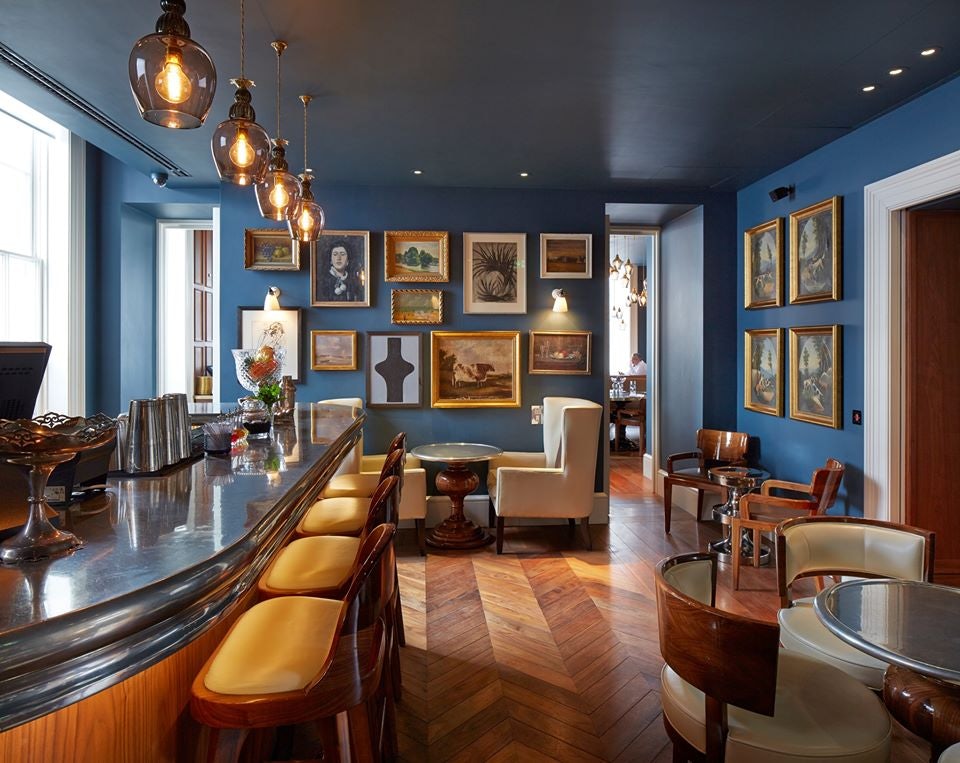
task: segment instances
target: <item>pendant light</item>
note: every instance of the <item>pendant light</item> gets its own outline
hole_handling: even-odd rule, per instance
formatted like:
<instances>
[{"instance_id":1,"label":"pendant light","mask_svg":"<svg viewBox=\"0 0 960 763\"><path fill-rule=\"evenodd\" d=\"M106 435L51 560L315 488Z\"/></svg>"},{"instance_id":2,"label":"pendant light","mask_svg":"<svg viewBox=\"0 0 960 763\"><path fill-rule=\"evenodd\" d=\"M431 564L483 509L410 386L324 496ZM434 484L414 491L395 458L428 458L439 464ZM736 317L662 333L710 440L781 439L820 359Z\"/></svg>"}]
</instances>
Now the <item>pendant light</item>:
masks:
<instances>
[{"instance_id":1,"label":"pendant light","mask_svg":"<svg viewBox=\"0 0 960 763\"><path fill-rule=\"evenodd\" d=\"M312 99L310 95L300 95L304 110L304 170L300 177L302 190L301 199L293 214L288 220L288 228L293 239L305 243L314 242L319 238L323 230L325 219L323 209L314 199L311 189L311 181L313 177L307 165L307 114L308 104Z\"/></svg>"},{"instance_id":2,"label":"pendant light","mask_svg":"<svg viewBox=\"0 0 960 763\"><path fill-rule=\"evenodd\" d=\"M244 0L240 1L240 77L230 81L236 87L235 100L229 111L229 118L218 125L211 142L212 156L221 180L243 186L252 185L262 178L266 172L269 156L270 140L266 130L257 123L255 112L252 106L249 88L255 86L254 81L244 78L245 20Z\"/></svg>"},{"instance_id":3,"label":"pendant light","mask_svg":"<svg viewBox=\"0 0 960 763\"><path fill-rule=\"evenodd\" d=\"M185 0L161 0L162 15L157 20L154 33L141 38L135 44L130 54L128 68L131 89L141 116L144 120L168 128L196 128L202 125L212 104L216 87L216 72L213 62L205 49L190 38L190 29L184 17L186 6Z\"/></svg>"},{"instance_id":4,"label":"pendant light","mask_svg":"<svg viewBox=\"0 0 960 763\"><path fill-rule=\"evenodd\" d=\"M270 44L275 50L277 58L277 131L271 151L269 168L263 179L256 184L256 196L261 215L267 219L278 221L286 220L295 212L301 196L300 180L289 171L285 156L285 146L288 142L281 138L280 125L280 106L281 80L280 61L287 44L281 40L276 40Z\"/></svg>"}]
</instances>

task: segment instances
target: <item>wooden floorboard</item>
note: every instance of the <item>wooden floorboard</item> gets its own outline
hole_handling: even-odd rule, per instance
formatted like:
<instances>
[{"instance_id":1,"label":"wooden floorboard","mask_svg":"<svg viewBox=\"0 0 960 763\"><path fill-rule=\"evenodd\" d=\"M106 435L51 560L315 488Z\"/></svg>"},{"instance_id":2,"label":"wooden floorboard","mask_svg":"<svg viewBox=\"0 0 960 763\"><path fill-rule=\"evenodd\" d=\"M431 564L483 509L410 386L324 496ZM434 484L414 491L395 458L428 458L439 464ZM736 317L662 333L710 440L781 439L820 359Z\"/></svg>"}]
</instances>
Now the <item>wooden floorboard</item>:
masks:
<instances>
[{"instance_id":1,"label":"wooden floorboard","mask_svg":"<svg viewBox=\"0 0 960 763\"><path fill-rule=\"evenodd\" d=\"M542 761L623 761L631 763L670 763L671 747L663 726L659 695L660 658L653 576L654 565L665 556L700 549L720 535L712 522L697 522L683 510L674 510L670 536L663 533L663 507L640 473L640 458L627 455L611 458L611 524L590 528L595 550L587 552L568 528L507 527L503 555L496 555L492 546L471 552L433 553L420 558L412 532L401 532L398 562L407 644L401 652L404 692L397 718L401 761L491 761L527 763ZM739 592L732 592L729 569L721 566L717 597L720 608L775 622L778 605L774 570L744 568ZM893 763L926 763L930 747L899 727L895 728Z\"/></svg>"}]
</instances>

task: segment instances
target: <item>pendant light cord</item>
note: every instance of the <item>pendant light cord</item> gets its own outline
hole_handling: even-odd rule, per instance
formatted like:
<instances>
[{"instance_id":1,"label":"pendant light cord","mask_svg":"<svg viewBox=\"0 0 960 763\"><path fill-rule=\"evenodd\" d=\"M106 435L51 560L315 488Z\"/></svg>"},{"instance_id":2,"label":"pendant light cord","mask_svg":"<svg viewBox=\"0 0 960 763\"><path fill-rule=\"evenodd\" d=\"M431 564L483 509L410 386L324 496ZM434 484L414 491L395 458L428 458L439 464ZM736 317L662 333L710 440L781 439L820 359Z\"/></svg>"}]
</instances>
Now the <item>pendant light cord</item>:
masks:
<instances>
[{"instance_id":1,"label":"pendant light cord","mask_svg":"<svg viewBox=\"0 0 960 763\"><path fill-rule=\"evenodd\" d=\"M277 128L276 133L278 143L282 138L280 128L280 117L281 69L280 60L283 48L278 45L275 47L277 55L277 82L276 105L276 110Z\"/></svg>"},{"instance_id":2,"label":"pendant light cord","mask_svg":"<svg viewBox=\"0 0 960 763\"><path fill-rule=\"evenodd\" d=\"M304 171L305 176L307 172L307 111L309 100L309 96L303 96L302 98L304 109L303 121L304 127L304 161L303 163Z\"/></svg>"},{"instance_id":3,"label":"pendant light cord","mask_svg":"<svg viewBox=\"0 0 960 763\"><path fill-rule=\"evenodd\" d=\"M244 0L240 0L240 23L241 29L240 40L241 44L240 57L240 80L244 79L245 47L245 5Z\"/></svg>"}]
</instances>

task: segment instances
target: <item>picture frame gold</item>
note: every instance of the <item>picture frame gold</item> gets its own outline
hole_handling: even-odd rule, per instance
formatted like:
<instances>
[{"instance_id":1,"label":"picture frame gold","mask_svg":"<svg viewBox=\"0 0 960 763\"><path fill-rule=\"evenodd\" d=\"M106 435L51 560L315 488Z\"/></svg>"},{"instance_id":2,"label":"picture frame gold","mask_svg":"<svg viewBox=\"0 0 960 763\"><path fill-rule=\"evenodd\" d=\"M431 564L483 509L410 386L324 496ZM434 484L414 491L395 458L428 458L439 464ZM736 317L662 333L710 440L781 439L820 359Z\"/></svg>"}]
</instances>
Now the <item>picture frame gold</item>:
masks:
<instances>
[{"instance_id":1,"label":"picture frame gold","mask_svg":"<svg viewBox=\"0 0 960 763\"><path fill-rule=\"evenodd\" d=\"M293 240L286 229L276 228L266 229L245 229L244 240L244 268L250 270L275 271L299 271L301 247L300 243Z\"/></svg>"},{"instance_id":2,"label":"picture frame gold","mask_svg":"<svg viewBox=\"0 0 960 763\"><path fill-rule=\"evenodd\" d=\"M753 329L744 331L744 407L749 410L780 417L783 413L783 363L782 342L783 330L779 328Z\"/></svg>"},{"instance_id":3,"label":"picture frame gold","mask_svg":"<svg viewBox=\"0 0 960 763\"><path fill-rule=\"evenodd\" d=\"M564 331L558 330L530 330L529 335L528 362L528 373L533 374L570 375L591 375L592 332L575 330Z\"/></svg>"},{"instance_id":4,"label":"picture frame gold","mask_svg":"<svg viewBox=\"0 0 960 763\"><path fill-rule=\"evenodd\" d=\"M842 428L842 332L840 324L815 326L789 328L790 361L790 418L836 429Z\"/></svg>"},{"instance_id":5,"label":"picture frame gold","mask_svg":"<svg viewBox=\"0 0 960 763\"><path fill-rule=\"evenodd\" d=\"M449 233L445 231L384 231L384 281L389 282L449 282Z\"/></svg>"},{"instance_id":6,"label":"picture frame gold","mask_svg":"<svg viewBox=\"0 0 960 763\"><path fill-rule=\"evenodd\" d=\"M311 307L370 307L370 232L362 230L324 230L316 242L310 246ZM336 253L338 262L333 262Z\"/></svg>"},{"instance_id":7,"label":"picture frame gold","mask_svg":"<svg viewBox=\"0 0 960 763\"><path fill-rule=\"evenodd\" d=\"M835 196L790 214L790 304L824 301L839 301L841 297L842 254L841 217L841 197Z\"/></svg>"},{"instance_id":8,"label":"picture frame gold","mask_svg":"<svg viewBox=\"0 0 960 763\"><path fill-rule=\"evenodd\" d=\"M784 251L783 247L784 219L779 217L744 231L744 307L748 309L783 306L783 289L782 276Z\"/></svg>"},{"instance_id":9,"label":"picture frame gold","mask_svg":"<svg viewBox=\"0 0 960 763\"><path fill-rule=\"evenodd\" d=\"M477 332L431 331L431 408L516 408L521 406L520 331L483 331Z\"/></svg>"},{"instance_id":10,"label":"picture frame gold","mask_svg":"<svg viewBox=\"0 0 960 763\"><path fill-rule=\"evenodd\" d=\"M592 234L540 233L540 279L590 279L592 275Z\"/></svg>"},{"instance_id":11,"label":"picture frame gold","mask_svg":"<svg viewBox=\"0 0 960 763\"><path fill-rule=\"evenodd\" d=\"M409 324L441 324L443 320L443 294L442 290L418 289L396 289L391 291L391 322L398 325Z\"/></svg>"},{"instance_id":12,"label":"picture frame gold","mask_svg":"<svg viewBox=\"0 0 960 763\"><path fill-rule=\"evenodd\" d=\"M352 330L311 330L311 369L318 371L349 370L356 370L358 366L357 349L357 332Z\"/></svg>"}]
</instances>

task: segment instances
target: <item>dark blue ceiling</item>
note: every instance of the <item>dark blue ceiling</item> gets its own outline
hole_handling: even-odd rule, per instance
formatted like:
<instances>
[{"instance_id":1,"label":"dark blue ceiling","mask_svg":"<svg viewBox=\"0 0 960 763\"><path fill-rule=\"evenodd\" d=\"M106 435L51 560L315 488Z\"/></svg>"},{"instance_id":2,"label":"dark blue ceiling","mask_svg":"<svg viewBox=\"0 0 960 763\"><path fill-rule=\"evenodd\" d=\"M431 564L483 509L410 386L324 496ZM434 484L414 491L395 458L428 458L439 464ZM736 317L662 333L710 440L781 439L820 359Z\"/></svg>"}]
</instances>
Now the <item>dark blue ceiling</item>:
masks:
<instances>
[{"instance_id":1,"label":"dark blue ceiling","mask_svg":"<svg viewBox=\"0 0 960 763\"><path fill-rule=\"evenodd\" d=\"M248 0L246 74L258 82L253 98L260 122L273 134L276 114L272 39L285 39L282 117L291 169L302 168L302 93L313 94L309 161L322 184L471 186L476 187L737 189L960 72L960 4L954 0L812 0L803 4L758 0L607 0L590 4L575 0L486 0L482 2L355 0ZM233 101L229 79L239 74L239 1L188 1L187 17L195 39L206 47L217 65L220 87L206 125L194 131L168 131L139 120L126 80L127 58L135 39L151 31L160 10L158 0L4 0L0 20L0 40L7 58L18 57L93 105L119 128L190 174L170 185L210 185L217 182L209 151L210 135ZM40 109L90 141L145 172L160 168L157 160L55 96L9 65L0 64L0 88ZM920 49L938 45L940 53L923 59ZM869 95L859 89L871 81L881 86ZM886 74L894 66L907 67L898 78Z\"/></svg>"}]
</instances>

